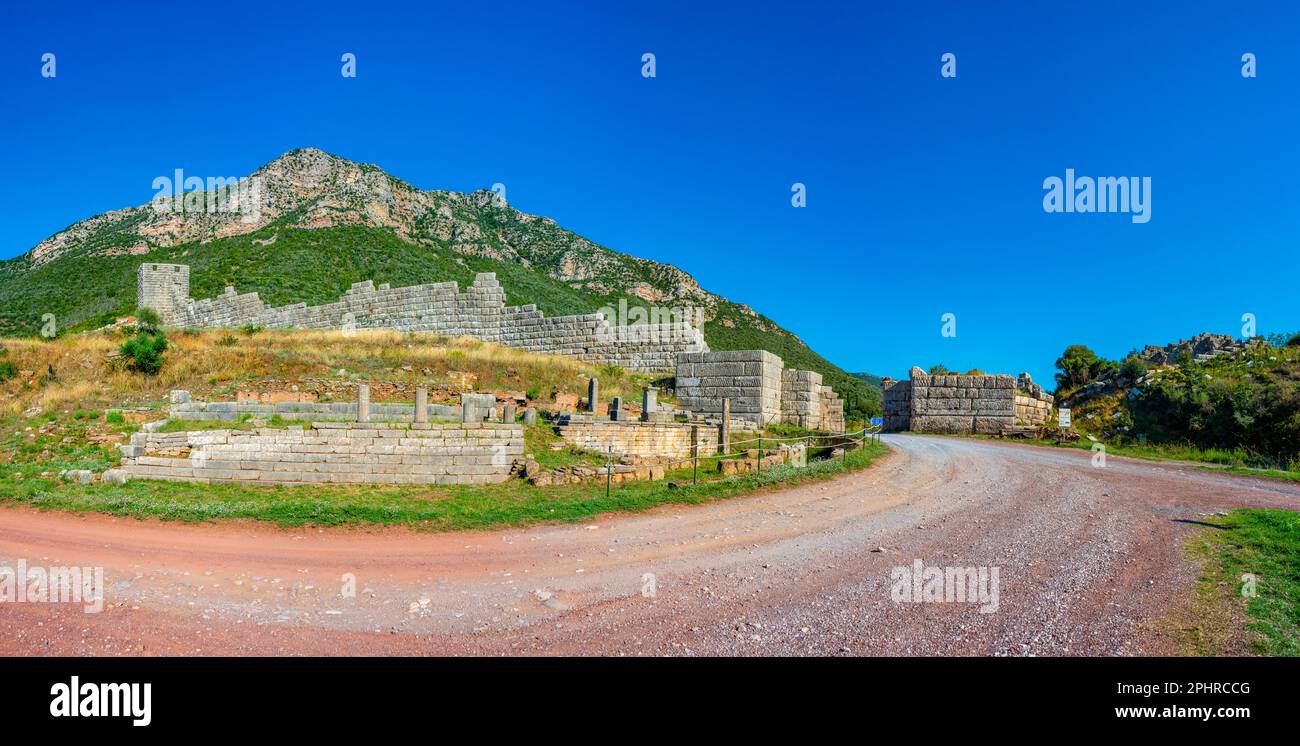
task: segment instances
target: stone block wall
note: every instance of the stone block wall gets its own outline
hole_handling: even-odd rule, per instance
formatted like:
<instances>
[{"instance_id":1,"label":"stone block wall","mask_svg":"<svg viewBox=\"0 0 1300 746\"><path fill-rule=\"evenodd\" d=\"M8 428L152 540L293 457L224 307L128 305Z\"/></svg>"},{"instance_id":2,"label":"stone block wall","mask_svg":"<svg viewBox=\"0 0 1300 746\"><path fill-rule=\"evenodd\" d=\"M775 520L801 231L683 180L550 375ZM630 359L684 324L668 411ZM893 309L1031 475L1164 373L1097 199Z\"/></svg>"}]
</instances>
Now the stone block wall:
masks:
<instances>
[{"instance_id":1,"label":"stone block wall","mask_svg":"<svg viewBox=\"0 0 1300 746\"><path fill-rule=\"evenodd\" d=\"M1037 426L1048 423L1051 419L1054 402L1054 397L1044 391L1042 387L1034 382L1028 373L1021 373L1017 380L1017 394L1015 400L1015 414L1018 424Z\"/></svg>"},{"instance_id":2,"label":"stone block wall","mask_svg":"<svg viewBox=\"0 0 1300 746\"><path fill-rule=\"evenodd\" d=\"M259 419L268 419L277 416L285 420L357 420L357 402L281 402L265 403L250 401L226 402L208 402L187 401L171 404L167 413L171 420L239 421L247 414ZM414 405L399 403L370 403L370 418L375 421L410 421L414 419ZM430 420L460 421L462 414L462 406L428 404L427 415Z\"/></svg>"},{"instance_id":3,"label":"stone block wall","mask_svg":"<svg viewBox=\"0 0 1300 746\"><path fill-rule=\"evenodd\" d=\"M1003 426L1015 425L1014 409L1015 379L1008 375L912 375L912 405L910 425L912 430L942 433L999 433Z\"/></svg>"},{"instance_id":4,"label":"stone block wall","mask_svg":"<svg viewBox=\"0 0 1300 746\"><path fill-rule=\"evenodd\" d=\"M137 282L137 306L155 309L166 324L183 312L183 300L189 297L190 288L189 267L185 265L171 264L144 264L139 268Z\"/></svg>"},{"instance_id":5,"label":"stone block wall","mask_svg":"<svg viewBox=\"0 0 1300 746\"><path fill-rule=\"evenodd\" d=\"M354 284L337 302L316 306L297 304L279 307L266 306L255 293L237 293L232 286L215 298L196 300L189 297L189 269L186 265L143 264L138 272L138 302L159 311L168 327L233 327L251 324L271 328L332 329L388 329L472 337L533 352L570 356L590 362L617 365L633 371L673 371L677 353L709 350L701 331L688 323L635 324L615 327L598 314L546 318L535 306L506 307L504 292L493 273L481 273L462 293L455 281L396 288L367 281Z\"/></svg>"},{"instance_id":6,"label":"stone block wall","mask_svg":"<svg viewBox=\"0 0 1300 746\"><path fill-rule=\"evenodd\" d=\"M818 394L821 400L821 422L819 427L813 428L835 432L844 432L846 428L844 409L844 403L833 390L830 386L822 385L818 389Z\"/></svg>"},{"instance_id":7,"label":"stone block wall","mask_svg":"<svg viewBox=\"0 0 1300 746\"><path fill-rule=\"evenodd\" d=\"M1050 417L1053 398L1038 386L1025 374L1015 377L1008 375L929 375L917 367L912 367L909 381L898 381L888 378L882 380L884 426L887 431L911 430L921 432L999 434L1005 426L1044 424Z\"/></svg>"},{"instance_id":8,"label":"stone block wall","mask_svg":"<svg viewBox=\"0 0 1300 746\"><path fill-rule=\"evenodd\" d=\"M723 399L730 399L730 413L733 418L749 420L761 426L782 421L782 398L784 362L775 354L762 350L698 352L678 354L676 361L676 393L680 407L692 412L716 416L722 414Z\"/></svg>"},{"instance_id":9,"label":"stone block wall","mask_svg":"<svg viewBox=\"0 0 1300 746\"><path fill-rule=\"evenodd\" d=\"M782 373L782 388L781 395L782 417L784 422L810 428L820 428L823 418L823 405L819 390L822 383L822 376L816 372L793 369L784 369Z\"/></svg>"},{"instance_id":10,"label":"stone block wall","mask_svg":"<svg viewBox=\"0 0 1300 746\"><path fill-rule=\"evenodd\" d=\"M1051 419L1051 402L1023 394L1017 393L1014 400L1016 424L1032 426L1043 425Z\"/></svg>"},{"instance_id":11,"label":"stone block wall","mask_svg":"<svg viewBox=\"0 0 1300 746\"><path fill-rule=\"evenodd\" d=\"M171 433L143 432L132 434L130 444L121 446L122 470L133 477L206 483L231 482L292 485L334 483L429 484L473 484L502 482L509 478L513 462L524 453L522 426L487 423L428 424L343 423L317 422L308 427L258 428L251 430L212 430Z\"/></svg>"},{"instance_id":12,"label":"stone block wall","mask_svg":"<svg viewBox=\"0 0 1300 746\"><path fill-rule=\"evenodd\" d=\"M886 376L881 382L882 394L882 402L883 430L890 432L904 431L910 429L911 407L911 380L895 380Z\"/></svg>"},{"instance_id":13,"label":"stone block wall","mask_svg":"<svg viewBox=\"0 0 1300 746\"><path fill-rule=\"evenodd\" d=\"M700 424L651 422L581 421L572 419L559 425L556 430L567 443L580 448L605 453L612 446L615 458L625 455L647 457L689 458L692 454L691 427L698 427L701 457L716 453L718 442L718 428Z\"/></svg>"},{"instance_id":14,"label":"stone block wall","mask_svg":"<svg viewBox=\"0 0 1300 746\"><path fill-rule=\"evenodd\" d=\"M807 428L835 431L844 431L844 418L843 403L830 387L822 384L822 377L819 373L794 369L783 369L781 390L782 421Z\"/></svg>"}]
</instances>

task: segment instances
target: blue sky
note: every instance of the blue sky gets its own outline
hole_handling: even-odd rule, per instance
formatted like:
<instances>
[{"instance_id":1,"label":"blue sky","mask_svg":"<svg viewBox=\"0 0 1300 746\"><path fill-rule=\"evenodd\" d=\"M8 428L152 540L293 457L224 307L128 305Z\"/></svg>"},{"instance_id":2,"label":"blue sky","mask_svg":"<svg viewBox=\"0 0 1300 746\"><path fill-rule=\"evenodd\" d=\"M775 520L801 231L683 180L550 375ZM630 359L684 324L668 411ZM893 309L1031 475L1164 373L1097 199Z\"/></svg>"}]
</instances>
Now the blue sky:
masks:
<instances>
[{"instance_id":1,"label":"blue sky","mask_svg":"<svg viewBox=\"0 0 1300 746\"><path fill-rule=\"evenodd\" d=\"M153 178L180 168L193 175L244 175L289 149L312 146L379 166L419 187L468 191L504 182L511 203L621 251L679 265L712 291L762 310L843 368L899 376L913 364L1014 373L1025 369L1049 384L1054 359L1068 343L1087 343L1106 357L1205 331L1240 334L1242 313L1256 314L1259 334L1300 329L1296 292L1300 230L1300 11L1294 3L885 3L502 3L175 4L147 11L60 2L12 6L0 35L0 164L0 257L15 256L80 218L149 200ZM1043 180L1071 168L1081 175L1151 177L1151 221L1136 225L1124 214L1050 214L1043 211ZM340 76L342 53L357 54L357 78ZM57 78L39 75L44 52L57 54ZM939 75L944 52L957 55L957 78ZM1258 78L1242 78L1242 54L1257 56ZM657 77L640 77L644 52L657 55ZM807 207L789 204L794 182L807 184ZM941 336L942 314L957 315L957 336Z\"/></svg>"}]
</instances>

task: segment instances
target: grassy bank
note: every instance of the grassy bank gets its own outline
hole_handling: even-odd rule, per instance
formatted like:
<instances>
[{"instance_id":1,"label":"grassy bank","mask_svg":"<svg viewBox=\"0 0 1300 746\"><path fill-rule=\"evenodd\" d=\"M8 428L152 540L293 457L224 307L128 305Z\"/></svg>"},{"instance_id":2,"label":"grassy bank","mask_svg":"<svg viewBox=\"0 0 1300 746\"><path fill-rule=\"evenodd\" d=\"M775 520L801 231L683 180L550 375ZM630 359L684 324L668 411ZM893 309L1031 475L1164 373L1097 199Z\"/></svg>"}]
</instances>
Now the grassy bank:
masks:
<instances>
[{"instance_id":1,"label":"grassy bank","mask_svg":"<svg viewBox=\"0 0 1300 746\"><path fill-rule=\"evenodd\" d=\"M271 487L231 484L206 485L136 479L125 485L72 485L45 478L13 480L8 474L0 479L0 504L182 521L249 519L273 522L282 526L322 525L327 526L372 524L403 525L419 530L440 531L515 527L547 522L578 522L612 511L642 511L662 505L694 505L749 494L771 487L784 487L827 479L867 467L889 450L883 444L871 443L841 459L814 462L805 468L779 467L757 474L712 479L691 485L689 469L668 474L682 486L670 487L667 482L632 482L615 486L607 498L604 483L537 488L516 479L503 484L448 487L386 487L352 486Z\"/></svg>"},{"instance_id":2,"label":"grassy bank","mask_svg":"<svg viewBox=\"0 0 1300 746\"><path fill-rule=\"evenodd\" d=\"M1251 466L1255 461L1251 454L1241 449L1201 449L1194 446L1182 444L1149 444L1104 442L1106 454L1156 461L1186 462L1213 471L1294 481L1300 481L1300 472ZM1068 448L1091 451L1098 442L1082 438L1076 441L1066 442L1049 439L1017 438L996 438L986 435L957 435L952 437L972 438L1059 448Z\"/></svg>"},{"instance_id":3,"label":"grassy bank","mask_svg":"<svg viewBox=\"0 0 1300 746\"><path fill-rule=\"evenodd\" d=\"M1231 639L1245 634L1247 651L1270 656L1300 656L1300 513L1285 510L1239 509L1211 521L1217 528L1208 528L1189 541L1188 552L1203 563L1203 573L1197 586L1194 604L1198 611L1196 625L1184 628L1187 653L1213 655L1232 650Z\"/></svg>"}]
</instances>

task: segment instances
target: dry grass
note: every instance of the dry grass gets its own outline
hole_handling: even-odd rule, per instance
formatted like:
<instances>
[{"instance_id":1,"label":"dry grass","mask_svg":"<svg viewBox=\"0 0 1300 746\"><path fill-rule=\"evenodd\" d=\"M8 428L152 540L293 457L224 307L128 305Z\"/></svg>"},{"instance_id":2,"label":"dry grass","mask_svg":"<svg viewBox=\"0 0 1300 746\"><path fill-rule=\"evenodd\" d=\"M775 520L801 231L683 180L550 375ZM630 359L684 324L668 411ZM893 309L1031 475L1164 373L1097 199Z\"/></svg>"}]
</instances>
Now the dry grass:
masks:
<instances>
[{"instance_id":1,"label":"dry grass","mask_svg":"<svg viewBox=\"0 0 1300 746\"><path fill-rule=\"evenodd\" d=\"M198 398L229 398L241 381L305 378L407 382L457 388L472 380L474 390L524 392L545 403L557 392L585 395L585 376L601 377L602 398L635 396L650 377L608 371L572 359L525 352L472 339L383 331L261 331L251 334L227 331L169 332L169 346L161 373L151 378L127 370L111 358L125 338L117 333L90 333L51 340L1 339L5 351L0 358L10 361L18 371L18 377L0 384L0 413L15 415L35 406L47 411L161 404L170 389L188 389Z\"/></svg>"}]
</instances>

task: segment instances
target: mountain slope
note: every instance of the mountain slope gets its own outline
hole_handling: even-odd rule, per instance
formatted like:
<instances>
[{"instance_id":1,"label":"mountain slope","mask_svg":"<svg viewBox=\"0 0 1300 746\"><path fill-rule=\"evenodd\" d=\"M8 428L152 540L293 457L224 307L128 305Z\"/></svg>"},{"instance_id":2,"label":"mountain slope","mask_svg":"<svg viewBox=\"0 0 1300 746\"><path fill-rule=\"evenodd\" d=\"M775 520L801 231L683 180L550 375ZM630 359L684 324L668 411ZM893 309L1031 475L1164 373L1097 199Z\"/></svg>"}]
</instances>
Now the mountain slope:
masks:
<instances>
[{"instance_id":1,"label":"mountain slope","mask_svg":"<svg viewBox=\"0 0 1300 746\"><path fill-rule=\"evenodd\" d=\"M244 187L257 183L254 210L245 201L242 212L205 211L203 201L182 211L160 210L153 204L104 213L59 232L20 257L0 263L0 334L35 334L44 314L54 314L62 332L99 326L134 310L136 267L146 261L189 263L194 298L211 297L230 284L242 291L257 291L268 304L332 302L355 282L368 279L398 285L453 280L467 286L475 272L496 271L512 305L534 303L549 315L584 313L624 300L631 306L693 306L703 310L705 338L714 350L764 348L784 357L788 366L816 370L844 397L851 418L873 409L873 391L808 348L794 335L753 310L706 291L681 269L610 250L558 226L553 220L516 211L492 192L421 191L371 165L354 163L312 148L289 152L254 172ZM186 192L185 201L224 199L233 188L208 192Z\"/></svg>"}]
</instances>

